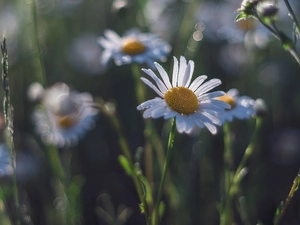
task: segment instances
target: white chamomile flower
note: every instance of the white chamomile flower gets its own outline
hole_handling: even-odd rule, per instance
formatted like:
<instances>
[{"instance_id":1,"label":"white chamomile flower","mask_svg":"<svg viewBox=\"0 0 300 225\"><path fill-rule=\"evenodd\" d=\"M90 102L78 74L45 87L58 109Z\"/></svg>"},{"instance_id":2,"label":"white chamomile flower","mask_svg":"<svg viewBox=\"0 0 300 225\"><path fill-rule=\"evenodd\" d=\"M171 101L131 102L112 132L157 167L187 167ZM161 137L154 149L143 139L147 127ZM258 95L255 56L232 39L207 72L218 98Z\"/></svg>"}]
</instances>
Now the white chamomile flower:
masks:
<instances>
[{"instance_id":1,"label":"white chamomile flower","mask_svg":"<svg viewBox=\"0 0 300 225\"><path fill-rule=\"evenodd\" d=\"M95 125L95 116L99 113L93 106L93 100L91 95L87 93L79 93L74 91L70 91L69 87L63 83L56 83L55 85L45 90L42 101L42 107L37 108L34 113L33 117L36 127L37 132L41 134L42 138L45 142L59 146L59 147L75 145L78 141L87 131L92 129Z\"/></svg>"},{"instance_id":2,"label":"white chamomile flower","mask_svg":"<svg viewBox=\"0 0 300 225\"><path fill-rule=\"evenodd\" d=\"M230 89L226 94L226 95L215 98L217 99L226 102L231 105L231 109L229 109L225 110L225 113L222 113L218 115L223 124L226 120L227 121L231 122L234 118L241 119L248 119L252 117L255 113L256 112L254 108L255 102L256 101L247 96L239 96L239 93L237 89Z\"/></svg>"},{"instance_id":3,"label":"white chamomile flower","mask_svg":"<svg viewBox=\"0 0 300 225\"><path fill-rule=\"evenodd\" d=\"M138 110L142 110L146 109L143 114L143 118L158 118L163 116L165 120L174 117L176 118L176 126L179 133L190 133L195 125L202 127L206 126L213 135L218 131L215 125L222 125L221 121L214 115L224 113L224 110L230 108L230 105L215 98L226 94L221 91L207 92L221 84L220 79L212 79L204 83L203 83L208 77L204 75L197 77L192 83L191 80L194 70L194 62L190 60L188 64L185 58L181 55L180 62L174 57L174 64L171 84L167 73L157 62L155 65L162 79L159 79L151 69L143 69L143 71L151 77L155 81L156 85L155 85L146 78L141 78L143 82L155 91L160 96L150 100L149 100L141 104L137 107Z\"/></svg>"},{"instance_id":4,"label":"white chamomile flower","mask_svg":"<svg viewBox=\"0 0 300 225\"><path fill-rule=\"evenodd\" d=\"M171 46L166 42L159 38L157 35L149 33L141 33L134 31L128 32L125 36L121 37L115 32L111 30L105 30L104 35L105 37L98 38L98 42L104 49L102 57L102 61L105 65L110 59L114 59L115 64L119 66L126 64L130 64L134 62L141 64L146 63L149 67L154 68L154 61L166 61L167 57L171 50Z\"/></svg>"}]
</instances>

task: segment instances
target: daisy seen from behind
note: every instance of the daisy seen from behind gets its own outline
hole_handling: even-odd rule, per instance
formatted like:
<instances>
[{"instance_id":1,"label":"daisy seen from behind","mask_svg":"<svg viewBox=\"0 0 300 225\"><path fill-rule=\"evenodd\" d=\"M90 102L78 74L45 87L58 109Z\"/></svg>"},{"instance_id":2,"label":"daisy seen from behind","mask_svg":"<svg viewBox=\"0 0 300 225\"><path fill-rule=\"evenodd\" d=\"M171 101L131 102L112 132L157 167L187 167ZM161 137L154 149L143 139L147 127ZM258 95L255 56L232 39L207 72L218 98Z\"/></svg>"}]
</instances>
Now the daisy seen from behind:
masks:
<instances>
[{"instance_id":1,"label":"daisy seen from behind","mask_svg":"<svg viewBox=\"0 0 300 225\"><path fill-rule=\"evenodd\" d=\"M91 95L87 93L79 93L70 89L69 86L64 83L57 83L43 91L40 91L39 96L40 94L41 107L37 107L33 114L33 117L37 131L45 142L53 144L59 147L69 146L73 146L90 130L95 126L95 118L99 111L93 107L93 99Z\"/></svg>"},{"instance_id":2,"label":"daisy seen from behind","mask_svg":"<svg viewBox=\"0 0 300 225\"><path fill-rule=\"evenodd\" d=\"M104 30L104 37L99 37L98 42L104 49L102 57L102 63L105 64L112 58L117 66L134 63L135 62L139 64L146 63L149 67L154 68L154 61L166 61L167 57L171 50L171 45L159 38L156 34L148 33L140 33L135 30L130 31L122 37L112 30Z\"/></svg>"},{"instance_id":3,"label":"daisy seen from behind","mask_svg":"<svg viewBox=\"0 0 300 225\"><path fill-rule=\"evenodd\" d=\"M223 123L227 121L229 122L233 121L234 118L241 119L248 119L252 117L256 112L255 108L254 110L255 100L247 96L239 96L239 92L237 89L233 88L228 91L224 96L217 97L216 99L226 102L231 105L231 108L224 111L226 112L219 114L218 113L218 117L222 122Z\"/></svg>"},{"instance_id":4,"label":"daisy seen from behind","mask_svg":"<svg viewBox=\"0 0 300 225\"><path fill-rule=\"evenodd\" d=\"M219 79L212 79L204 83L207 78L207 75L198 76L192 83L191 80L194 70L194 62L191 60L187 62L185 57L181 56L179 63L175 56L171 83L166 71L162 67L159 63L154 63L161 77L161 79L150 69L141 69L155 81L155 85L147 79L143 77L140 79L160 96L142 103L136 108L139 110L145 110L142 117L147 118L151 117L154 118L164 117L166 119L176 117L176 127L179 133L190 133L195 126L206 127L212 134L216 134L217 130L216 125L222 125L221 121L214 115L217 114L221 115L225 110L230 108L230 105L215 98L225 95L223 91L208 92L222 83Z\"/></svg>"}]
</instances>

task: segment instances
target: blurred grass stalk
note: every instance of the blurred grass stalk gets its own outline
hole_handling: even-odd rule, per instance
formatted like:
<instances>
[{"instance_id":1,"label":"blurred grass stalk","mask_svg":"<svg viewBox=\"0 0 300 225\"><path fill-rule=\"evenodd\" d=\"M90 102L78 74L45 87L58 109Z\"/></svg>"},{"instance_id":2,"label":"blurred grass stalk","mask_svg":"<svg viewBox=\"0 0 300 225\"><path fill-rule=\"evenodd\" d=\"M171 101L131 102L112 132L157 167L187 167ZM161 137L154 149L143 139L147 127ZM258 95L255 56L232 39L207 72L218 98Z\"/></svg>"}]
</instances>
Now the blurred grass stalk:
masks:
<instances>
[{"instance_id":1,"label":"blurred grass stalk","mask_svg":"<svg viewBox=\"0 0 300 225\"><path fill-rule=\"evenodd\" d=\"M149 213L148 204L146 200L147 193L145 193L144 187L139 175L140 172L135 165L130 149L129 145L122 130L120 120L116 112L115 107L114 105L109 103L105 103L102 101L97 103L99 103L99 108L108 118L109 119L112 126L117 133L118 137L118 141L121 148L122 154L123 152L123 157L119 155L119 160L124 169L127 173L128 175L132 177L139 199L141 203L140 205L141 211L145 216L146 222L147 225L150 225L150 217Z\"/></svg>"},{"instance_id":2,"label":"blurred grass stalk","mask_svg":"<svg viewBox=\"0 0 300 225\"><path fill-rule=\"evenodd\" d=\"M4 92L3 107L4 114L6 127L5 136L7 144L10 154L11 158L11 162L13 170L12 181L12 195L14 204L14 208L12 213L11 220L12 224L19 225L20 223L19 207L18 190L16 178L16 152L15 152L13 136L14 131L13 120L14 122L13 113L13 108L11 104L10 97L10 93L8 73L8 53L6 43L6 39L4 35L3 40L1 45L2 59L2 80L3 88Z\"/></svg>"},{"instance_id":3,"label":"blurred grass stalk","mask_svg":"<svg viewBox=\"0 0 300 225\"><path fill-rule=\"evenodd\" d=\"M224 188L223 195L221 201L221 212L220 225L229 225L235 223L234 212L237 211L241 219L245 225L251 224L249 220L246 207L245 202L236 201L236 199L240 200L243 195L241 188L241 182L248 172L247 164L250 158L254 156L261 133L262 121L262 117L257 117L255 123L255 127L251 139L237 168L234 172L233 168L234 164L232 145L229 122L224 123L224 169L223 182Z\"/></svg>"}]
</instances>

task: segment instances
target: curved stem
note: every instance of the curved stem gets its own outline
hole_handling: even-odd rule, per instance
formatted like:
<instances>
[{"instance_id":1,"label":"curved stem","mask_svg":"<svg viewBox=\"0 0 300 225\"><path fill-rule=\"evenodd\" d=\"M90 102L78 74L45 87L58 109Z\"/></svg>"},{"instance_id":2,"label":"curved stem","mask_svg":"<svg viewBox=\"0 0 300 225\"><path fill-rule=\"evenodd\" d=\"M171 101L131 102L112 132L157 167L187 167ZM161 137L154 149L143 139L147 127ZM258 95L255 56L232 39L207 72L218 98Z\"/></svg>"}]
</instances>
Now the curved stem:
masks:
<instances>
[{"instance_id":1,"label":"curved stem","mask_svg":"<svg viewBox=\"0 0 300 225\"><path fill-rule=\"evenodd\" d=\"M291 17L292 17L292 21L293 20L297 30L299 31L297 32L300 32L300 28L299 23L290 4L289 5L289 1L288 0L284 0L285 3L287 7Z\"/></svg>"},{"instance_id":2,"label":"curved stem","mask_svg":"<svg viewBox=\"0 0 300 225\"><path fill-rule=\"evenodd\" d=\"M112 125L115 129L118 135L118 139L121 150L126 158L127 158L130 168L131 171L134 171L131 175L139 198L141 202L143 207L147 225L150 225L150 219L148 206L146 200L141 182L135 169L134 164L133 158L131 153L129 145L123 133L121 128L120 121L115 111L113 112L108 112L102 104L100 105L99 105L102 110L110 120L110 121Z\"/></svg>"},{"instance_id":3,"label":"curved stem","mask_svg":"<svg viewBox=\"0 0 300 225\"><path fill-rule=\"evenodd\" d=\"M169 135L167 151L165 162L163 168L162 174L160 182L157 196L156 201L154 207L153 215L153 219L154 225L158 225L159 213L159 207L163 191L165 181L169 166L172 152L174 139L176 127L176 120L175 117L172 123L172 127Z\"/></svg>"},{"instance_id":4,"label":"curved stem","mask_svg":"<svg viewBox=\"0 0 300 225\"><path fill-rule=\"evenodd\" d=\"M277 219L274 224L277 225L279 225L281 223L283 216L285 213L290 202L294 195L294 194L297 190L300 185L300 169L294 179L293 184L287 197L284 203Z\"/></svg>"}]
</instances>

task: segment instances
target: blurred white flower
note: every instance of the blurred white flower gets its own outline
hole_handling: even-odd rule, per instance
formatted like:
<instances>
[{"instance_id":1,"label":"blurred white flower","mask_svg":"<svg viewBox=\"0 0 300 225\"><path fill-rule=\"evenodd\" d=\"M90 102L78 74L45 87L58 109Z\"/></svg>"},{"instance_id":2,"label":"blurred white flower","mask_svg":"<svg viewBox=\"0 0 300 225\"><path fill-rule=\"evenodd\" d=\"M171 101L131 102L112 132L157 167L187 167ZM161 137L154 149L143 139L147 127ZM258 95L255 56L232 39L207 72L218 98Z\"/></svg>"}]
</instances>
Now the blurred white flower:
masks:
<instances>
[{"instance_id":1,"label":"blurred white flower","mask_svg":"<svg viewBox=\"0 0 300 225\"><path fill-rule=\"evenodd\" d=\"M166 42L159 38L157 35L149 33L140 33L135 30L128 31L122 38L115 32L111 30L105 30L104 35L106 37L99 37L98 42L104 49L102 57L102 62L107 63L111 59L113 59L116 65L121 66L119 65L130 64L134 62L141 64L146 63L149 67L154 68L154 61L166 61L167 57L171 50L171 46Z\"/></svg>"},{"instance_id":2,"label":"blurred white flower","mask_svg":"<svg viewBox=\"0 0 300 225\"><path fill-rule=\"evenodd\" d=\"M41 136L44 141L61 147L65 146L75 145L78 141L88 131L95 127L95 116L99 113L93 106L93 100L91 95L87 93L80 93L73 91L64 83L57 83L45 90L42 100L42 107L38 107L34 112L33 117L36 126L36 130Z\"/></svg>"},{"instance_id":3,"label":"blurred white flower","mask_svg":"<svg viewBox=\"0 0 300 225\"><path fill-rule=\"evenodd\" d=\"M11 157L8 149L6 145L4 144L0 144L0 178L3 178L11 176L14 172L12 165Z\"/></svg>"},{"instance_id":4,"label":"blurred white flower","mask_svg":"<svg viewBox=\"0 0 300 225\"><path fill-rule=\"evenodd\" d=\"M234 118L241 119L248 119L252 117L255 113L254 107L255 101L249 97L247 96L239 96L239 93L237 89L230 89L226 94L226 95L215 98L217 99L226 102L231 105L231 109L226 109L224 113L219 114L218 117L222 122L223 124L226 120L227 121L231 122Z\"/></svg>"},{"instance_id":5,"label":"blurred white flower","mask_svg":"<svg viewBox=\"0 0 300 225\"><path fill-rule=\"evenodd\" d=\"M172 79L172 85L167 73L158 63L154 63L162 79L159 79L151 69L144 69L142 70L155 81L156 86L146 78L142 77L141 80L156 92L160 96L140 104L137 108L138 110L142 110L146 109L143 114L143 118L158 118L163 116L166 119L176 117L176 125L178 132L190 133L195 126L203 127L207 127L209 131L213 134L217 133L216 125L221 125L221 121L212 114L222 114L226 108L231 108L228 104L214 98L224 95L225 93L221 91L207 92L220 85L221 81L218 79L212 79L206 83L202 83L208 78L204 75L197 77L192 83L191 80L194 70L194 63L191 59L188 63L182 55L180 58L180 64L174 56L174 65Z\"/></svg>"}]
</instances>

